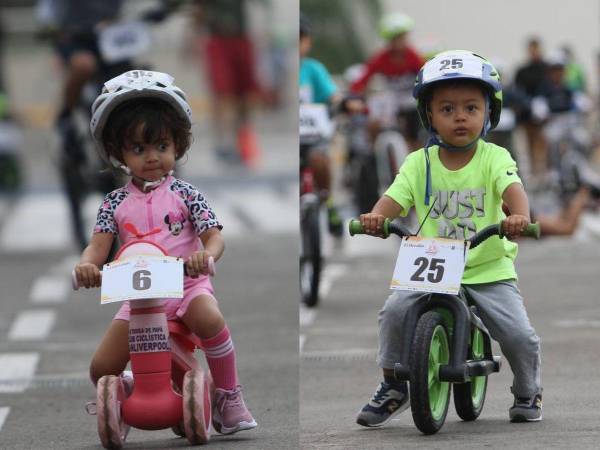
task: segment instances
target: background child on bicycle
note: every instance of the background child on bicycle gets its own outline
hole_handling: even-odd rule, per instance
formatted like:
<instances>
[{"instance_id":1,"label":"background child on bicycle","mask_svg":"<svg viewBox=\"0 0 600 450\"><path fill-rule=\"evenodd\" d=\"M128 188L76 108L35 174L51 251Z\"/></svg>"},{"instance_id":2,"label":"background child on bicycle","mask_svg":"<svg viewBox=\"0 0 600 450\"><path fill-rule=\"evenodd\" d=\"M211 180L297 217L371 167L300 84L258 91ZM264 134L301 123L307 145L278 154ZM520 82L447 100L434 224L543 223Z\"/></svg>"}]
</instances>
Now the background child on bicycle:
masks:
<instances>
[{"instance_id":1,"label":"background child on bicycle","mask_svg":"<svg viewBox=\"0 0 600 450\"><path fill-rule=\"evenodd\" d=\"M419 122L410 93L415 76L425 61L408 41L408 35L414 26L414 19L402 13L386 14L379 23L379 34L386 42L386 46L371 57L365 64L365 68L361 76L354 80L350 86L350 91L355 94L363 93L372 78L378 74L384 76L399 102L397 114L404 119L403 133L411 151L423 144L418 140ZM375 121L371 123L371 136L376 136L380 129L380 123Z\"/></svg>"},{"instance_id":2,"label":"background child on bicycle","mask_svg":"<svg viewBox=\"0 0 600 450\"><path fill-rule=\"evenodd\" d=\"M319 103L331 106L338 103L341 99L338 89L324 65L313 58L308 58L312 45L312 25L309 18L301 12L299 32L300 37L299 46L300 59L299 76L300 103ZM329 142L325 142L317 146L301 149L301 153L307 151L307 155L301 154L301 161L305 158L314 171L315 181L327 207L328 215L328 226L331 234L340 238L343 232L343 224L338 211L334 204L332 194L332 173L329 152Z\"/></svg>"},{"instance_id":3,"label":"background child on bicycle","mask_svg":"<svg viewBox=\"0 0 600 450\"><path fill-rule=\"evenodd\" d=\"M449 51L438 54L423 66L417 77L413 94L417 100L420 119L430 136L425 147L408 156L393 183L369 213L359 216L366 233L381 236L384 219L405 216L413 205L420 221L425 219L421 235L428 237L440 236L464 240L484 227L503 220L503 232L511 238L517 237L530 222L528 199L517 173L517 166L507 150L482 139L498 122L502 106L502 90L498 73L490 62L468 51ZM510 420L516 422L541 420L542 414L540 375L540 341L529 321L516 281L517 277L513 263L517 253L517 244L503 239L491 239L469 252L462 282L468 298L477 307L480 316L491 335L498 342L514 374L512 388L514 403L509 412ZM393 291L379 314L379 346L378 363L383 370L384 379L371 399L358 414L357 423L370 427L381 426L409 406L407 383L395 381L393 374L394 363L399 360L398 348L409 343L400 341L402 327L415 325L404 323L405 313L423 294L417 292ZM503 202L511 213L506 219L502 210Z\"/></svg>"},{"instance_id":4,"label":"background child on bicycle","mask_svg":"<svg viewBox=\"0 0 600 450\"><path fill-rule=\"evenodd\" d=\"M208 274L208 259L218 260L225 249L220 231L222 227L206 200L197 188L172 176L176 163L188 150L191 139L191 111L183 91L176 86L172 77L164 73L134 70L109 80L92 106L91 132L103 159L133 178L127 185L107 194L99 210L93 236L75 269L78 283L88 288L101 286L100 268L106 261L114 239L118 237L122 244L139 237L158 243L169 255L183 258L189 275L184 280L184 299L166 301L167 320L180 320L201 339L217 390L213 423L218 432L228 434L255 427L256 423L244 403L238 382L234 348L230 333L218 305ZM129 359L128 336L129 305L126 301L115 316L91 362L90 375L94 383L104 375L122 373Z\"/></svg>"}]
</instances>

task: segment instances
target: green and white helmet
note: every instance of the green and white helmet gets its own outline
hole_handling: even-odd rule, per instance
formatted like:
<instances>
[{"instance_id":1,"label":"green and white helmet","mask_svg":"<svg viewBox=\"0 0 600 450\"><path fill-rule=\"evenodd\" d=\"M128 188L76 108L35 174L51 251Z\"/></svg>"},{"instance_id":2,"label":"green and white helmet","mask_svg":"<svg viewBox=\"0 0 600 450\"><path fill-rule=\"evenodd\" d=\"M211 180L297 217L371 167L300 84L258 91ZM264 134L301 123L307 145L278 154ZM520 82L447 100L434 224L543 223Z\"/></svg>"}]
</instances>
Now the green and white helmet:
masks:
<instances>
[{"instance_id":1,"label":"green and white helmet","mask_svg":"<svg viewBox=\"0 0 600 450\"><path fill-rule=\"evenodd\" d=\"M410 17L402 13L393 13L385 16L380 20L378 32L380 36L385 40L389 40L400 34L408 32L412 30L414 26L414 20Z\"/></svg>"},{"instance_id":2,"label":"green and white helmet","mask_svg":"<svg viewBox=\"0 0 600 450\"><path fill-rule=\"evenodd\" d=\"M427 101L431 87L441 82L460 79L466 79L479 81L488 93L489 113L486 118L482 132L482 137L497 126L502 108L502 87L499 74L491 62L473 52L464 50L452 50L439 53L425 63L416 77L413 95L417 101L418 114L423 125L430 133L434 132L427 111Z\"/></svg>"}]
</instances>

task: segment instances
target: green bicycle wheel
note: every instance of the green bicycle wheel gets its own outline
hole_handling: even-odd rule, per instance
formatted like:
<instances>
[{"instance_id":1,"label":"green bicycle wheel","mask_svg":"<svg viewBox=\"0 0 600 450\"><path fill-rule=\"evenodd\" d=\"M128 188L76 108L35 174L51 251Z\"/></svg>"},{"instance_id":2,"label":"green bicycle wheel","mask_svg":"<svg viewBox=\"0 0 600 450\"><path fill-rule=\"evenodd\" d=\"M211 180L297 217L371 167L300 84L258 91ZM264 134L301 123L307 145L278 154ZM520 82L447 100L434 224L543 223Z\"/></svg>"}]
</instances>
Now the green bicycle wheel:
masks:
<instances>
[{"instance_id":1,"label":"green bicycle wheel","mask_svg":"<svg viewBox=\"0 0 600 450\"><path fill-rule=\"evenodd\" d=\"M418 429L425 434L433 434L440 430L444 423L448 411L450 391L450 383L439 380L439 367L448 364L450 353L448 334L443 318L438 312L430 311L421 316L416 327L411 348L410 359L410 383L411 409L414 422Z\"/></svg>"}]
</instances>

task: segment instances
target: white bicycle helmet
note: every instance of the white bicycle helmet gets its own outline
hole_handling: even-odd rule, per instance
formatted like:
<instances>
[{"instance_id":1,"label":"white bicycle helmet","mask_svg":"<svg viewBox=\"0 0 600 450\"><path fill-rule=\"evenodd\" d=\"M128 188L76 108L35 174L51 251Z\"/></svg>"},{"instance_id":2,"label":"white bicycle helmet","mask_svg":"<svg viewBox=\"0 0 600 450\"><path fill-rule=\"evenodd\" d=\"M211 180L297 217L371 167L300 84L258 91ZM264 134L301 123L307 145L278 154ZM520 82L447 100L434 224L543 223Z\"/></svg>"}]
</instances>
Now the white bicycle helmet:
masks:
<instances>
[{"instance_id":1,"label":"white bicycle helmet","mask_svg":"<svg viewBox=\"0 0 600 450\"><path fill-rule=\"evenodd\" d=\"M470 51L460 50L452 50L439 53L425 63L417 75L413 91L413 95L417 102L418 114L423 125L431 134L433 130L427 112L426 98L431 87L437 83L449 80L464 79L473 80L482 84L488 94L487 100L489 104L489 115L486 119L484 135L498 124L502 107L502 87L499 74L495 67L486 59Z\"/></svg>"},{"instance_id":2,"label":"white bicycle helmet","mask_svg":"<svg viewBox=\"0 0 600 450\"><path fill-rule=\"evenodd\" d=\"M117 106L131 99L152 98L163 100L172 106L180 117L184 119L191 128L192 113L184 92L174 84L174 78L166 73L141 70L133 70L122 74L106 82L101 93L94 102L91 109L92 115L90 126L92 136L100 151L100 155L104 161L119 168L122 163L111 160L104 147L102 140L103 131L110 115Z\"/></svg>"},{"instance_id":3,"label":"white bicycle helmet","mask_svg":"<svg viewBox=\"0 0 600 450\"><path fill-rule=\"evenodd\" d=\"M406 33L412 30L414 26L414 20L410 17L402 13L393 13L383 17L380 21L379 26L379 34L384 40L389 40L400 34Z\"/></svg>"},{"instance_id":4,"label":"white bicycle helmet","mask_svg":"<svg viewBox=\"0 0 600 450\"><path fill-rule=\"evenodd\" d=\"M416 78L413 95L417 102L417 109L420 120L430 136L424 147L426 163L426 174L425 205L429 205L432 189L430 162L428 149L432 145L441 146L451 151L462 151L469 148L482 137L497 126L502 108L502 87L498 72L488 60L470 51L460 50L452 50L439 53L423 65ZM460 79L467 79L481 84L487 94L485 98L486 108L483 127L476 139L468 144L460 147L451 146L444 142L433 127L428 114L428 100L432 87L440 83Z\"/></svg>"}]
</instances>

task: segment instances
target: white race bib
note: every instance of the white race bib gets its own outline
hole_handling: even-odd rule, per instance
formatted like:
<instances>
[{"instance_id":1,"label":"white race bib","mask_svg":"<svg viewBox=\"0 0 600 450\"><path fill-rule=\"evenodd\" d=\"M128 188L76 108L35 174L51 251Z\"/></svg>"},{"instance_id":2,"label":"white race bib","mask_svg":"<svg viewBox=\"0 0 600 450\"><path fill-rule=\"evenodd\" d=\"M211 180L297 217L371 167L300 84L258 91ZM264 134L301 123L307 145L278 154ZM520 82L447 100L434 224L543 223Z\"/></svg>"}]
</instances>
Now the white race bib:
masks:
<instances>
[{"instance_id":1,"label":"white race bib","mask_svg":"<svg viewBox=\"0 0 600 450\"><path fill-rule=\"evenodd\" d=\"M403 238L401 244L390 288L396 290L404 290L454 294L458 294L460 288L466 260L466 253L470 244L468 241L457 240L442 238L426 238L411 236Z\"/></svg>"},{"instance_id":2,"label":"white race bib","mask_svg":"<svg viewBox=\"0 0 600 450\"><path fill-rule=\"evenodd\" d=\"M125 23L119 23L109 26L101 31L99 38L99 48L103 59L109 63L113 63L130 59L133 59L143 53L150 47L151 39L146 26L141 22L129 22Z\"/></svg>"},{"instance_id":3,"label":"white race bib","mask_svg":"<svg viewBox=\"0 0 600 450\"><path fill-rule=\"evenodd\" d=\"M134 257L107 264L103 267L101 294L101 304L131 300L148 299L183 298L183 261L175 257L140 255Z\"/></svg>"},{"instance_id":4,"label":"white race bib","mask_svg":"<svg viewBox=\"0 0 600 450\"><path fill-rule=\"evenodd\" d=\"M322 104L300 104L299 117L299 135L301 139L313 138L328 139L333 135L334 127L329 115L326 105Z\"/></svg>"}]
</instances>

